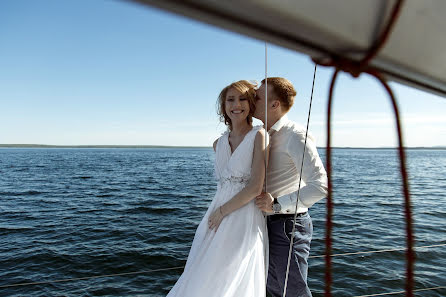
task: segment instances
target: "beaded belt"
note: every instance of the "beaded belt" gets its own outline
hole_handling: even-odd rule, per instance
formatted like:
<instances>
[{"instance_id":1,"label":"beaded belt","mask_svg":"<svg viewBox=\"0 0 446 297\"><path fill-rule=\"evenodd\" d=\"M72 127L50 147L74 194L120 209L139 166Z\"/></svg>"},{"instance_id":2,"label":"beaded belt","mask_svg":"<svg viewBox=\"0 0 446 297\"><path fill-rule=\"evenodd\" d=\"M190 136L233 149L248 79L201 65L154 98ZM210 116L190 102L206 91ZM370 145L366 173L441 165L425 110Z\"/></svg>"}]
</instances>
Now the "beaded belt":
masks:
<instances>
[{"instance_id":1,"label":"beaded belt","mask_svg":"<svg viewBox=\"0 0 446 297\"><path fill-rule=\"evenodd\" d=\"M226 183L241 184L245 184L249 181L250 177L251 176L243 176L239 177L235 176L232 176L228 177L221 177L219 180L220 183L222 184Z\"/></svg>"}]
</instances>

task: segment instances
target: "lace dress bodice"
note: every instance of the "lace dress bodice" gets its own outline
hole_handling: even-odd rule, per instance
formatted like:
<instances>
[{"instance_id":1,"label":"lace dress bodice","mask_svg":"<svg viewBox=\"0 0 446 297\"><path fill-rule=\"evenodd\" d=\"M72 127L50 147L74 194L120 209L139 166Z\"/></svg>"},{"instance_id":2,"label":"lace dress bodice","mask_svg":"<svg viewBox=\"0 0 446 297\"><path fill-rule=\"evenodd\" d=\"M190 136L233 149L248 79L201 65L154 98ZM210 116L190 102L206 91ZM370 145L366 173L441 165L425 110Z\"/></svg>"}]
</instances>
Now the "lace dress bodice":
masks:
<instances>
[{"instance_id":1,"label":"lace dress bodice","mask_svg":"<svg viewBox=\"0 0 446 297\"><path fill-rule=\"evenodd\" d=\"M215 173L219 186L236 185L246 185L251 176L252 159L253 153L255 136L262 127L260 126L255 126L247 133L242 141L232 154L229 142L229 132L225 132L218 140L216 148L215 165Z\"/></svg>"}]
</instances>

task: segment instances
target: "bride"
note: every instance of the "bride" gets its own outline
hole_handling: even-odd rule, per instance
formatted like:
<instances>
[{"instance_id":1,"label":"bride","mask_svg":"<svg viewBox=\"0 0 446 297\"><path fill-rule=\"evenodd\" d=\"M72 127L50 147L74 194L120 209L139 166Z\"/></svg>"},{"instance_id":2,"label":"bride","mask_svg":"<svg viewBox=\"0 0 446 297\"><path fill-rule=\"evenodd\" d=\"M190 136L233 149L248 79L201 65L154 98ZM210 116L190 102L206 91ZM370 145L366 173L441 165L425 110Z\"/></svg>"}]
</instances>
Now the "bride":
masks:
<instances>
[{"instance_id":1,"label":"bride","mask_svg":"<svg viewBox=\"0 0 446 297\"><path fill-rule=\"evenodd\" d=\"M215 173L218 180L217 191L207 211L197 229L195 235L184 271L167 296L172 297L257 297L266 295L266 282L267 270L266 255L268 241L265 220L263 214L255 205L254 198L262 192L265 173L265 156L266 146L264 129L259 126L252 127L252 116L255 110L255 86L247 81L243 80L231 84L223 89L218 97L220 119L228 126L228 131L214 142L215 158Z\"/></svg>"}]
</instances>

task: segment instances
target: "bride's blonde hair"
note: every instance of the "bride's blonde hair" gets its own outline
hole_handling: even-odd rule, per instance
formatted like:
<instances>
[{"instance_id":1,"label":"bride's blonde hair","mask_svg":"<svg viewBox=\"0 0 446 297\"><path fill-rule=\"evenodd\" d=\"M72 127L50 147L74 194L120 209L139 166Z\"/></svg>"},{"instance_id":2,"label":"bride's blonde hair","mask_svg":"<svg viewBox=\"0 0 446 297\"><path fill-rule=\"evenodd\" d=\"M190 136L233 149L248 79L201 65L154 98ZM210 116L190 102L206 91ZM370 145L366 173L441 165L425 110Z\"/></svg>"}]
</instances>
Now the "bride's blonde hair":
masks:
<instances>
[{"instance_id":1,"label":"bride's blonde hair","mask_svg":"<svg viewBox=\"0 0 446 297\"><path fill-rule=\"evenodd\" d=\"M234 88L242 94L247 97L249 105L249 113L247 119L247 123L251 125L252 123L252 117L255 111L255 100L256 88L257 84L246 80L240 80L229 85L224 88L220 93L218 97L217 104L217 113L220 117L220 121L226 124L229 128L229 130L232 130L232 124L231 120L227 114L226 115L225 106L226 96L229 89Z\"/></svg>"}]
</instances>

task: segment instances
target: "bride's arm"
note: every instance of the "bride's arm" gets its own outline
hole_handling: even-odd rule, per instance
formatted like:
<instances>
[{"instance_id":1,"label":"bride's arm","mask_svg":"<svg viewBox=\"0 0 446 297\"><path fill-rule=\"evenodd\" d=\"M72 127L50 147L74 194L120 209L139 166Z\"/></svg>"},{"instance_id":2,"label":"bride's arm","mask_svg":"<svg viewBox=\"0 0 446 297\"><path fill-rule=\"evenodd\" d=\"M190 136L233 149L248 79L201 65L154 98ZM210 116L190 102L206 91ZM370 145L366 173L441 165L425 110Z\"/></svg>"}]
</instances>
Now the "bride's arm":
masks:
<instances>
[{"instance_id":1,"label":"bride's arm","mask_svg":"<svg viewBox=\"0 0 446 297\"><path fill-rule=\"evenodd\" d=\"M257 133L255 138L253 156L250 180L246 186L230 200L215 211L209 218L209 227L217 229L223 217L242 207L262 193L265 175L265 149L268 153L269 147L266 147L265 140L265 130L261 128Z\"/></svg>"}]
</instances>

